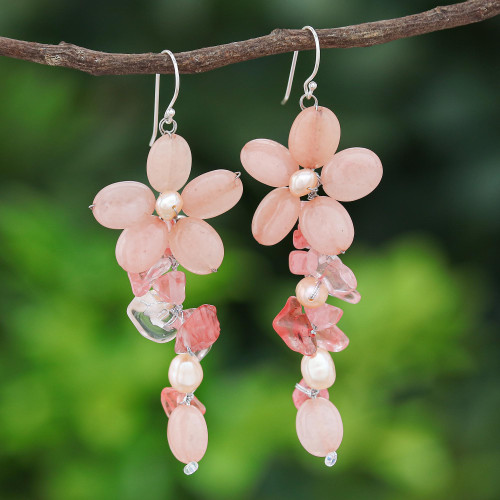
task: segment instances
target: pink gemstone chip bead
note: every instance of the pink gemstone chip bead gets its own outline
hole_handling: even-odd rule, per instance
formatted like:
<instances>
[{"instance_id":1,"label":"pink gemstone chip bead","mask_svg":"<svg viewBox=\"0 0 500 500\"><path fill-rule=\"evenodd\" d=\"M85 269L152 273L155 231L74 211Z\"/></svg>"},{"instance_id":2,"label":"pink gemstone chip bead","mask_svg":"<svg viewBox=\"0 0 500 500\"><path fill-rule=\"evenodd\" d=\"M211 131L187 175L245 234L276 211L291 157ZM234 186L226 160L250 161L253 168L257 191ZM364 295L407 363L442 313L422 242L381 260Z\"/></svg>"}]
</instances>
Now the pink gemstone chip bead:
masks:
<instances>
[{"instance_id":1,"label":"pink gemstone chip bead","mask_svg":"<svg viewBox=\"0 0 500 500\"><path fill-rule=\"evenodd\" d=\"M289 266L290 270L293 274L302 275L313 275L317 269L318 263L318 254L313 251L303 251L297 250L291 252L289 256Z\"/></svg>"},{"instance_id":2,"label":"pink gemstone chip bead","mask_svg":"<svg viewBox=\"0 0 500 500\"><path fill-rule=\"evenodd\" d=\"M349 303L355 304L359 302L361 298L360 294L356 289L357 285L357 281L355 276L351 269L344 264L338 256L330 256L324 255L319 257L319 264L315 274L316 278L321 278L323 282L326 286L329 294Z\"/></svg>"},{"instance_id":3,"label":"pink gemstone chip bead","mask_svg":"<svg viewBox=\"0 0 500 500\"><path fill-rule=\"evenodd\" d=\"M284 307L276 317L273 322L273 328L284 341L289 348L304 355L312 355L316 352L317 348L311 324L306 315L302 311L302 307L295 296L291 296Z\"/></svg>"},{"instance_id":4,"label":"pink gemstone chip bead","mask_svg":"<svg viewBox=\"0 0 500 500\"><path fill-rule=\"evenodd\" d=\"M185 398L186 394L178 392L178 391L171 387L165 387L161 393L161 403L168 418L172 412ZM202 414L205 414L206 410L205 406L202 404L195 395L189 404L199 409Z\"/></svg>"},{"instance_id":5,"label":"pink gemstone chip bead","mask_svg":"<svg viewBox=\"0 0 500 500\"><path fill-rule=\"evenodd\" d=\"M327 304L325 304L317 308L305 308L305 312L310 322L315 326L317 330L322 330L330 327L337 324L342 316L343 312L340 308Z\"/></svg>"},{"instance_id":6,"label":"pink gemstone chip bead","mask_svg":"<svg viewBox=\"0 0 500 500\"><path fill-rule=\"evenodd\" d=\"M349 338L335 325L328 328L323 329L317 332L316 336L316 340L318 348L324 349L331 352L339 352L343 350L348 346L349 342Z\"/></svg>"},{"instance_id":7,"label":"pink gemstone chip bead","mask_svg":"<svg viewBox=\"0 0 500 500\"><path fill-rule=\"evenodd\" d=\"M218 339L220 332L220 325L217 318L216 309L213 305L205 304L189 312L189 316L178 331L175 347L175 353L186 353L188 346L194 353L208 348Z\"/></svg>"},{"instance_id":8,"label":"pink gemstone chip bead","mask_svg":"<svg viewBox=\"0 0 500 500\"><path fill-rule=\"evenodd\" d=\"M179 305L183 303L185 299L185 292L186 278L185 273L178 271L172 271L160 277L153 283L153 287L156 291L161 299L167 302Z\"/></svg>"},{"instance_id":9,"label":"pink gemstone chip bead","mask_svg":"<svg viewBox=\"0 0 500 500\"><path fill-rule=\"evenodd\" d=\"M297 249L301 250L299 249L309 248L309 244L303 235L300 229L300 227L298 227L293 233L293 246Z\"/></svg>"},{"instance_id":10,"label":"pink gemstone chip bead","mask_svg":"<svg viewBox=\"0 0 500 500\"><path fill-rule=\"evenodd\" d=\"M147 293L151 288L154 281L165 273L168 272L171 266L171 261L169 257L166 253L158 262L147 271L140 273L128 273L129 278L133 292L136 297L141 297Z\"/></svg>"},{"instance_id":11,"label":"pink gemstone chip bead","mask_svg":"<svg viewBox=\"0 0 500 500\"><path fill-rule=\"evenodd\" d=\"M298 410L303 403L311 398L303 392L296 388L295 389L292 395L293 403ZM318 392L318 397L321 397L325 399L329 399L328 389L323 389ZM306 389L311 389L305 382L303 378L299 384Z\"/></svg>"}]
</instances>

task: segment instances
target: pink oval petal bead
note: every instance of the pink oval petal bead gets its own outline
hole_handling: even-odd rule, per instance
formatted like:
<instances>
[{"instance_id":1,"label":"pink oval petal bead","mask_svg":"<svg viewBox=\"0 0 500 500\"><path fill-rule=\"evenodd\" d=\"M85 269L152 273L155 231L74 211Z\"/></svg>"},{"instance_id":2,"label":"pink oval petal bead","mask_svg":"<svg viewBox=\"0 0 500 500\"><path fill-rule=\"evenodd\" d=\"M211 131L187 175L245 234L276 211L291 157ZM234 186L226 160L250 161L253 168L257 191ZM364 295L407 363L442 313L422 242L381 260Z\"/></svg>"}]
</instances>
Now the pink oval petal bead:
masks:
<instances>
[{"instance_id":1,"label":"pink oval petal bead","mask_svg":"<svg viewBox=\"0 0 500 500\"><path fill-rule=\"evenodd\" d=\"M300 213L300 227L304 236L312 248L321 254L332 255L336 255L348 249L352 243L354 236L354 229L352 221L347 211L340 203L326 196L320 196L305 204Z\"/></svg>"},{"instance_id":2,"label":"pink oval petal bead","mask_svg":"<svg viewBox=\"0 0 500 500\"><path fill-rule=\"evenodd\" d=\"M305 401L298 410L296 421L296 428L298 437L301 444L310 454L320 457L326 457L329 453L337 450L341 443L343 435L343 426L340 414L335 406L328 400L321 397Z\"/></svg>"},{"instance_id":3,"label":"pink oval petal bead","mask_svg":"<svg viewBox=\"0 0 500 500\"><path fill-rule=\"evenodd\" d=\"M188 183L182 192L183 206L183 210L185 214L202 219L206 219L214 217L224 213L234 207L241 198L243 190L243 186L241 181L234 172L227 170L220 169L205 173L197 177Z\"/></svg>"},{"instance_id":4,"label":"pink oval petal bead","mask_svg":"<svg viewBox=\"0 0 500 500\"><path fill-rule=\"evenodd\" d=\"M104 226L113 229L124 229L137 223L143 218L152 214L155 206L155 197L151 189L142 183L131 181L124 181L115 183L107 186L98 192L93 202L92 212L97 221Z\"/></svg>"},{"instance_id":5,"label":"pink oval petal bead","mask_svg":"<svg viewBox=\"0 0 500 500\"><path fill-rule=\"evenodd\" d=\"M202 459L207 449L208 443L208 431L205 419L202 414L196 407L189 405L179 405L171 412L167 428L167 436L169 445L172 452L176 459L186 464L193 461L198 462Z\"/></svg>"},{"instance_id":6,"label":"pink oval petal bead","mask_svg":"<svg viewBox=\"0 0 500 500\"><path fill-rule=\"evenodd\" d=\"M274 245L283 239L291 230L295 224L299 215L300 209L300 198L293 196L286 187L282 187L273 190L263 199L257 208L252 221L252 232L255 239L262 245Z\"/></svg>"},{"instance_id":7,"label":"pink oval petal bead","mask_svg":"<svg viewBox=\"0 0 500 500\"><path fill-rule=\"evenodd\" d=\"M357 147L344 150L334 155L332 159L324 166L321 176L321 181L324 189L327 194L336 200L343 201L353 201L361 198L367 195L373 191L381 181L383 170L381 161L376 154L369 150L364 148Z\"/></svg>"},{"instance_id":8,"label":"pink oval petal bead","mask_svg":"<svg viewBox=\"0 0 500 500\"><path fill-rule=\"evenodd\" d=\"M325 165L334 155L340 140L340 124L335 114L327 108L319 106L317 110L313 106L301 111L293 123L290 131L288 144L291 155L301 166L314 169Z\"/></svg>"},{"instance_id":9,"label":"pink oval petal bead","mask_svg":"<svg viewBox=\"0 0 500 500\"><path fill-rule=\"evenodd\" d=\"M166 225L162 220L155 216L150 216L143 222L139 223L132 227L126 228L121 234L117 242L115 254L119 265L128 272L133 273L140 273L145 271L152 267L163 255L168 245L168 230Z\"/></svg>"},{"instance_id":10,"label":"pink oval petal bead","mask_svg":"<svg viewBox=\"0 0 500 500\"><path fill-rule=\"evenodd\" d=\"M186 182L190 175L192 159L191 152L188 143L181 136L174 134L170 135L166 134L155 141L150 150L147 160L147 176L152 187L159 192L170 191L178 191Z\"/></svg>"},{"instance_id":11,"label":"pink oval petal bead","mask_svg":"<svg viewBox=\"0 0 500 500\"><path fill-rule=\"evenodd\" d=\"M220 267L224 256L224 249L222 241L218 233L209 224L202 220L192 217L187 217L177 221L170 233L170 247L173 255L183 267L196 274L204 275L214 272Z\"/></svg>"},{"instance_id":12,"label":"pink oval petal bead","mask_svg":"<svg viewBox=\"0 0 500 500\"><path fill-rule=\"evenodd\" d=\"M248 173L257 180L267 185L274 187L287 187L292 174L299 169L299 165L292 157L288 149L282 145L274 141L266 139L257 139L249 142L243 147L240 157L243 166Z\"/></svg>"}]
</instances>

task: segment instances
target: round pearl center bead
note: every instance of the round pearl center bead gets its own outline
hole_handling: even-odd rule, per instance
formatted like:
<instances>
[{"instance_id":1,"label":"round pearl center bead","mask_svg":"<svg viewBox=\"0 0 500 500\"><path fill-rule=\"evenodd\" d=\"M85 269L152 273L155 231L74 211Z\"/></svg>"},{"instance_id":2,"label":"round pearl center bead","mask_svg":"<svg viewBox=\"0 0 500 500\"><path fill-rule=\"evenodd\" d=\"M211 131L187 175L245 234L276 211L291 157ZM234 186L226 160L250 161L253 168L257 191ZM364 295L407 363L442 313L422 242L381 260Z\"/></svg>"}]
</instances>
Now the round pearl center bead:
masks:
<instances>
[{"instance_id":1,"label":"round pearl center bead","mask_svg":"<svg viewBox=\"0 0 500 500\"><path fill-rule=\"evenodd\" d=\"M175 191L168 191L161 193L156 201L156 205L155 206L157 214L164 220L169 221L175 218L180 212L183 206L183 201L179 193Z\"/></svg>"},{"instance_id":2,"label":"round pearl center bead","mask_svg":"<svg viewBox=\"0 0 500 500\"><path fill-rule=\"evenodd\" d=\"M312 190L318 186L318 178L314 170L308 168L304 168L297 171L292 174L290 178L289 185L289 189L292 195L299 197L309 194Z\"/></svg>"},{"instance_id":3,"label":"round pearl center bead","mask_svg":"<svg viewBox=\"0 0 500 500\"><path fill-rule=\"evenodd\" d=\"M302 279L296 286L296 295L297 299L304 307L313 308L319 307L325 303L328 297L328 289L322 282L311 276Z\"/></svg>"}]
</instances>

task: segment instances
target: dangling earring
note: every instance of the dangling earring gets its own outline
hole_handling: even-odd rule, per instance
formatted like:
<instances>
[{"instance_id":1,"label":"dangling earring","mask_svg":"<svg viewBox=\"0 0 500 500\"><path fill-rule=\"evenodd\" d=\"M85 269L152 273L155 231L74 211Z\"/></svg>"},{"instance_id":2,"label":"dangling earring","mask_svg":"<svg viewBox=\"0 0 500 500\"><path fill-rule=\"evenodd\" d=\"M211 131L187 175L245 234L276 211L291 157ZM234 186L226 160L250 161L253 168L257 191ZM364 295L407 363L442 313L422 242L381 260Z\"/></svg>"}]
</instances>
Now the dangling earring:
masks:
<instances>
[{"instance_id":1,"label":"dangling earring","mask_svg":"<svg viewBox=\"0 0 500 500\"><path fill-rule=\"evenodd\" d=\"M333 466L337 459L337 451L343 436L343 424L337 408L329 401L328 388L332 386L336 377L334 363L329 352L339 352L347 347L349 340L337 325L343 310L325 303L329 295L354 304L360 300L355 276L338 256L349 248L353 240L354 230L350 215L338 201L354 201L368 194L381 182L382 166L378 156L365 148L352 148L336 153L340 138L340 125L334 113L325 107L320 107L313 93L317 86L313 80L318 70L320 59L320 47L316 32L311 26L304 26L314 37L316 48L316 61L313 73L304 83L304 93L299 102L302 110L293 123L289 137L289 149L274 141L263 139L251 140L241 150L241 161L246 171L260 182L276 188L265 197L257 208L252 223L252 232L256 240L263 245L274 245L283 239L293 228L299 219L299 228L293 232L293 245L297 250L290 252L289 265L291 273L305 276L296 286L296 296L291 296L273 321L273 327L290 349L303 354L301 365L302 379L293 393L293 401L297 409L296 429L300 443L312 455L325 457L326 466ZM298 52L295 51L285 97L281 104L286 103L290 93ZM314 106L304 108L304 99L313 99ZM327 196L319 196L318 191L321 185ZM320 175L314 170L323 167ZM301 196L308 196L303 202Z\"/></svg>"},{"instance_id":2,"label":"dangling earring","mask_svg":"<svg viewBox=\"0 0 500 500\"><path fill-rule=\"evenodd\" d=\"M175 71L175 93L162 119L158 124L160 74L156 74L154 126L147 163L147 176L152 187L160 193L158 199L146 185L131 181L112 184L99 191L90 207L98 222L108 228L123 229L116 246L116 257L119 265L127 272L135 297L127 308L129 318L142 336L154 342L165 343L175 339L175 351L178 355L171 362L167 375L171 385L161 391L161 402L169 421L167 429L168 442L175 457L186 465L183 470L188 475L194 473L207 448L208 432L204 417L205 407L193 394L202 381L203 371L200 362L220 335L220 329L215 306L205 304L193 309L184 309L186 275L177 269L179 264L196 275L216 272L222 262L224 254L223 244L217 232L203 220L217 216L231 209L241 198L243 190L239 172L216 170L201 175L187 184L181 195L177 191L187 182L191 169L191 151L186 141L176 133L177 125L173 106L179 93L179 72L173 52L165 50L172 61ZM162 136L155 141L158 129ZM156 210L157 216L151 214Z\"/></svg>"}]
</instances>

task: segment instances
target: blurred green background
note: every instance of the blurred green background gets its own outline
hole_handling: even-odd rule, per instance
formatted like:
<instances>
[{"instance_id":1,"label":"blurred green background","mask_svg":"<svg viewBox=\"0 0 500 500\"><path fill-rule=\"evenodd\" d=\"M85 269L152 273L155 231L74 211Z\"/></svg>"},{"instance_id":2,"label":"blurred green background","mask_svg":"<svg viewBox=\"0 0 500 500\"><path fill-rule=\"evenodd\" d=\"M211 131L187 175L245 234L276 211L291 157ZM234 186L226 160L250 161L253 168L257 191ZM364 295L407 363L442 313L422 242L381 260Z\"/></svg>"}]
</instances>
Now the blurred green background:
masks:
<instances>
[{"instance_id":1,"label":"blurred green background","mask_svg":"<svg viewBox=\"0 0 500 500\"><path fill-rule=\"evenodd\" d=\"M370 48L323 51L316 94L321 104L335 110L343 131L340 147L362 146L376 151L386 168L381 186L367 198L347 205L356 226L356 240L343 261L357 274L362 300L356 307L330 299L345 312L339 325L352 340L347 350L334 355L338 378L329 395L342 414L345 432L336 467L329 469L302 449L296 437L292 389L300 377L300 355L289 350L272 329L271 321L293 292L297 278L287 272L291 235L274 247L261 247L251 238L250 223L254 209L269 189L243 173L244 197L234 210L212 221L224 240L227 256L217 275L188 277L186 307L216 304L223 332L203 365L206 378L196 394L206 406L210 445L196 475L187 478L167 447L166 419L159 401L174 347L145 341L135 330L124 312L132 296L126 274L116 263L113 251L118 232L98 226L87 207L101 187L120 180L144 181L153 109L154 76L93 77L73 71L0 58L0 281L0 498L5 499L302 499L306 498L381 499L496 499L500 497L500 377L498 337L500 194L498 19ZM277 27L331 27L401 16L434 7L434 2L295 0L126 1L0 0L0 35L55 44L62 40L110 52L181 51L264 35ZM285 143L298 107L302 81L312 69L314 54L301 54L291 100L281 107L292 54L246 62L205 74L182 76L176 119L193 152L193 176L215 168L240 170L239 150L248 141L261 136ZM167 104L173 88L173 76L162 77L162 110Z\"/></svg>"}]
</instances>

